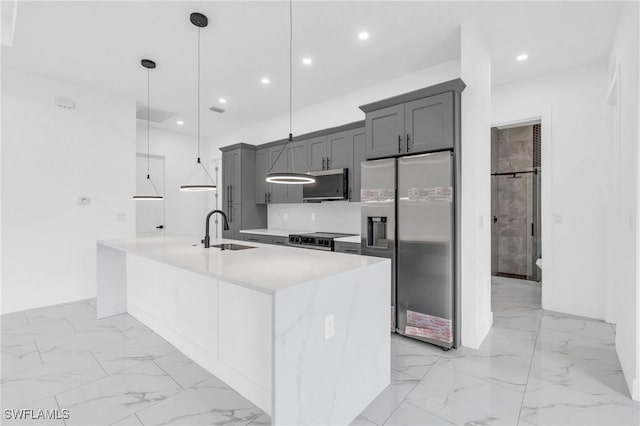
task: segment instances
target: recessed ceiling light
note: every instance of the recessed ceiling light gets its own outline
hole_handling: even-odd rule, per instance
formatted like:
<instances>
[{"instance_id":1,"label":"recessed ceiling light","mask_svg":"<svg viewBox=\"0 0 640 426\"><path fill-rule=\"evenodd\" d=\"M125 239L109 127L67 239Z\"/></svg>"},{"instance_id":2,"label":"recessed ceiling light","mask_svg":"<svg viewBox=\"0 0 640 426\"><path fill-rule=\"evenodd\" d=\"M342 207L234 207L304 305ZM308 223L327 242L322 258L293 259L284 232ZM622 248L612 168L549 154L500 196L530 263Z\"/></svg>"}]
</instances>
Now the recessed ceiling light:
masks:
<instances>
[{"instance_id":1,"label":"recessed ceiling light","mask_svg":"<svg viewBox=\"0 0 640 426\"><path fill-rule=\"evenodd\" d=\"M358 34L358 38L361 40L367 40L369 37L369 33L365 31L363 31Z\"/></svg>"},{"instance_id":2,"label":"recessed ceiling light","mask_svg":"<svg viewBox=\"0 0 640 426\"><path fill-rule=\"evenodd\" d=\"M181 120L177 120L176 124L179 125L183 125L184 123L185 122Z\"/></svg>"},{"instance_id":3,"label":"recessed ceiling light","mask_svg":"<svg viewBox=\"0 0 640 426\"><path fill-rule=\"evenodd\" d=\"M270 83L270 79L266 77L262 77L264 78L261 78L261 83L265 85L269 84Z\"/></svg>"},{"instance_id":4,"label":"recessed ceiling light","mask_svg":"<svg viewBox=\"0 0 640 426\"><path fill-rule=\"evenodd\" d=\"M308 57L306 57L302 59L302 63L306 65L308 65L312 64L312 59Z\"/></svg>"},{"instance_id":5,"label":"recessed ceiling light","mask_svg":"<svg viewBox=\"0 0 640 426\"><path fill-rule=\"evenodd\" d=\"M218 101L219 103L224 104L228 101L224 98L219 98Z\"/></svg>"},{"instance_id":6,"label":"recessed ceiling light","mask_svg":"<svg viewBox=\"0 0 640 426\"><path fill-rule=\"evenodd\" d=\"M529 56L525 53L518 55L516 58L517 61L525 61L528 57Z\"/></svg>"}]
</instances>

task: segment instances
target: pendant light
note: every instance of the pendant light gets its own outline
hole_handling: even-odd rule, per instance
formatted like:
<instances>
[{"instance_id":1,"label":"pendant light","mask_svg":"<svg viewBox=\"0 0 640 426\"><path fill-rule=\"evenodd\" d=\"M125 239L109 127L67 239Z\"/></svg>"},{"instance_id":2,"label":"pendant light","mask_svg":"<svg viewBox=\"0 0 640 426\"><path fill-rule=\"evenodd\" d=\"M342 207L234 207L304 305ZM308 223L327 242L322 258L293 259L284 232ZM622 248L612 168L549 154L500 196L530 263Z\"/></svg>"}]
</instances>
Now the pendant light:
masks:
<instances>
[{"instance_id":1,"label":"pendant light","mask_svg":"<svg viewBox=\"0 0 640 426\"><path fill-rule=\"evenodd\" d=\"M289 7L290 34L289 43L289 134L287 142L283 146L268 172L265 180L270 183L281 184L310 184L316 181L315 177L309 173L306 161L299 152L293 145L292 124L292 70L293 66L292 55L293 30L292 7L292 0L289 0ZM289 145L291 145L292 153L291 157L292 161L292 171L274 172L272 170L278 160ZM297 152L306 168L306 173L295 172L294 151Z\"/></svg>"},{"instance_id":2,"label":"pendant light","mask_svg":"<svg viewBox=\"0 0 640 426\"><path fill-rule=\"evenodd\" d=\"M198 48L197 93L197 159L195 168L192 172L187 184L179 186L181 191L211 191L216 189L216 185L214 181L204 165L201 161L200 154L200 34L201 28L208 26L208 18L204 15L200 13L192 13L190 16L191 23L198 28Z\"/></svg>"},{"instance_id":3,"label":"pendant light","mask_svg":"<svg viewBox=\"0 0 640 426\"><path fill-rule=\"evenodd\" d=\"M132 199L139 200L162 200L163 196L159 194L158 190L150 176L150 146L149 139L150 141L149 110L150 112L149 92L150 70L156 68L156 64L154 61L147 59L141 59L141 65L147 69L147 140L147 172L146 179L150 185L149 184L149 189L153 189L153 193L148 195L134 195Z\"/></svg>"}]
</instances>

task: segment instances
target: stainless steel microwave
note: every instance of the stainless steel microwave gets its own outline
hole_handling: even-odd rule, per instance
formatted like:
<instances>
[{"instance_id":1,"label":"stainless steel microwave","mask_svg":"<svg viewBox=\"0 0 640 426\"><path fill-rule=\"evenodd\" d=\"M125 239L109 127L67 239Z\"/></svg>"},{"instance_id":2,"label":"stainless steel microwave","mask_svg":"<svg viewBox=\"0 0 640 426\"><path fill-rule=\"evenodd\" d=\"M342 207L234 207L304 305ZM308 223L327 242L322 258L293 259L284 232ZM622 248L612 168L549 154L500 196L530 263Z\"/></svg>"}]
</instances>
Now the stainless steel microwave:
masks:
<instances>
[{"instance_id":1,"label":"stainless steel microwave","mask_svg":"<svg viewBox=\"0 0 640 426\"><path fill-rule=\"evenodd\" d=\"M316 177L316 182L303 185L303 201L316 202L327 200L343 200L348 199L348 168L338 169L311 172L310 174Z\"/></svg>"}]
</instances>

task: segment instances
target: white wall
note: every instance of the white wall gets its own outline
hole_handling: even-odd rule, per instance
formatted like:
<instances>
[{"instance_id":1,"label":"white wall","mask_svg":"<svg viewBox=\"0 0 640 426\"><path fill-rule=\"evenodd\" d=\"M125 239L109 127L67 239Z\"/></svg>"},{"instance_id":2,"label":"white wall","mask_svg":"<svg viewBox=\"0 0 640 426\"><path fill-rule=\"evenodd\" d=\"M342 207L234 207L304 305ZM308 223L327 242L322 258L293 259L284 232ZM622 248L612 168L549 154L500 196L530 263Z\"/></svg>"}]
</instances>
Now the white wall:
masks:
<instances>
[{"instance_id":1,"label":"white wall","mask_svg":"<svg viewBox=\"0 0 640 426\"><path fill-rule=\"evenodd\" d=\"M490 201L491 196L490 173L491 156L490 135L491 83L491 60L483 35L474 21L461 25L461 77L467 86L462 95L461 114L462 118L461 163L461 181L459 187L461 194L461 215L460 220L461 234L460 255L462 329L462 345L474 348L479 348L490 329L493 319L491 308L491 266Z\"/></svg>"},{"instance_id":2,"label":"white wall","mask_svg":"<svg viewBox=\"0 0 640 426\"><path fill-rule=\"evenodd\" d=\"M210 205L215 205L215 192L186 192L178 190L180 185L185 184L196 167L197 149L197 138L194 136L166 130L160 128L150 127L150 154L164 157L165 162L164 167L165 172L164 181L164 202L165 212L164 235L189 235L203 238L205 230L205 218ZM137 152L146 154L147 148L147 130L146 121L137 119ZM207 142L201 141L201 158L208 158L207 152L208 146ZM210 161L207 165L208 170L213 176L214 170Z\"/></svg>"},{"instance_id":3,"label":"white wall","mask_svg":"<svg viewBox=\"0 0 640 426\"><path fill-rule=\"evenodd\" d=\"M29 308L66 302L95 296L96 240L131 236L134 231L134 206L131 197L135 189L135 102L116 98L108 94L3 68L2 73L2 258L1 308L3 313ZM72 110L59 108L54 105L56 95L75 99L76 107ZM88 196L91 200L89 205L77 205L78 196Z\"/></svg>"},{"instance_id":4,"label":"white wall","mask_svg":"<svg viewBox=\"0 0 640 426\"><path fill-rule=\"evenodd\" d=\"M345 201L330 201L332 202L289 204L268 204L268 228L293 231L326 232L335 232L360 234L360 203L352 203Z\"/></svg>"},{"instance_id":5,"label":"white wall","mask_svg":"<svg viewBox=\"0 0 640 426\"><path fill-rule=\"evenodd\" d=\"M459 77L459 60L453 60L424 70L348 93L304 108L298 109L293 112L293 136L332 127L364 119L364 114L358 106L422 88ZM215 153L219 147L241 142L257 145L287 137L289 126L289 116L286 114L254 124L216 138L212 142L211 155Z\"/></svg>"},{"instance_id":6,"label":"white wall","mask_svg":"<svg viewBox=\"0 0 640 426\"><path fill-rule=\"evenodd\" d=\"M638 41L640 37L640 7L636 1L623 6L609 61L608 79L610 83L607 100L609 111L609 129L618 127L619 131L609 133L610 143L616 155L608 156L606 166L607 194L614 194L605 205L607 232L611 241L606 247L609 260L605 273L608 287L615 286L609 295L614 301L611 309L616 325L616 348L626 380L633 398L640 401L640 249L640 232L638 212L640 208L638 192L640 175L638 171L640 160L640 152L638 148L640 115L639 100L640 94Z\"/></svg>"},{"instance_id":7,"label":"white wall","mask_svg":"<svg viewBox=\"0 0 640 426\"><path fill-rule=\"evenodd\" d=\"M529 118L541 117L542 135L542 257L543 261L542 284L542 304L545 309L600 319L604 317L605 270L604 261L605 256L603 161L607 148L605 118L606 65L602 62L524 81L494 87L492 101L492 124L506 123Z\"/></svg>"}]
</instances>

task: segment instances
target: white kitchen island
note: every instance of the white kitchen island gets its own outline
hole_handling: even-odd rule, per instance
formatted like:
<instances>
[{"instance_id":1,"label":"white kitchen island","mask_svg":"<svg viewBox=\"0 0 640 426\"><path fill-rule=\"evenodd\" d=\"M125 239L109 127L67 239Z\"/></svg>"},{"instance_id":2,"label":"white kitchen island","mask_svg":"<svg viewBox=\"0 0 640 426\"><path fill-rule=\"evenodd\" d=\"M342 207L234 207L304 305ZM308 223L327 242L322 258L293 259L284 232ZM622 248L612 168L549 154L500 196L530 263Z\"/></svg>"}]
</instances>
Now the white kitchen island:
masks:
<instances>
[{"instance_id":1,"label":"white kitchen island","mask_svg":"<svg viewBox=\"0 0 640 426\"><path fill-rule=\"evenodd\" d=\"M97 310L99 318L128 312L270 415L274 425L348 424L390 384L390 335L388 330L390 282L390 262L386 259L230 240L212 240L212 245L225 242L252 246L256 248L235 251L201 247L197 238L153 237L98 242Z\"/></svg>"}]
</instances>

